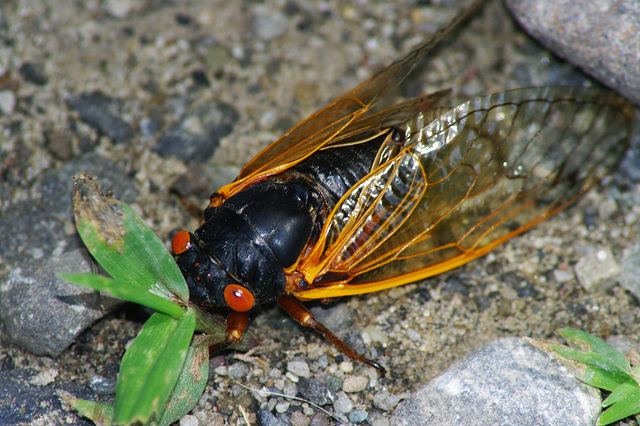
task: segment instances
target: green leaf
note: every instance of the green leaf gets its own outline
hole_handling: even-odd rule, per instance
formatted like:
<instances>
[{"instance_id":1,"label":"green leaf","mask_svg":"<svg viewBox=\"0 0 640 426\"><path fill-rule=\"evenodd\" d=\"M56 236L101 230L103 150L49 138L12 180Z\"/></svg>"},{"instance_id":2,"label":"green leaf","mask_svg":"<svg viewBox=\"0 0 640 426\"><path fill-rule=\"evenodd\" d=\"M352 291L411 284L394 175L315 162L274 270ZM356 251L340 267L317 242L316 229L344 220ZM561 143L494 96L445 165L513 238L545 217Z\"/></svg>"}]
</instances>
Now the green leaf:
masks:
<instances>
[{"instance_id":1,"label":"green leaf","mask_svg":"<svg viewBox=\"0 0 640 426\"><path fill-rule=\"evenodd\" d=\"M114 424L128 424L136 422L144 423L154 418L160 418L166 402L178 379L183 367L195 326L195 316L191 310L187 310L180 320L157 312L147 321L131 346L124 355L117 380L114 415Z\"/></svg>"},{"instance_id":2,"label":"green leaf","mask_svg":"<svg viewBox=\"0 0 640 426\"><path fill-rule=\"evenodd\" d=\"M178 421L192 410L198 402L202 395L207 384L209 371L209 342L204 336L200 335L195 337L189 349L186 360L179 378L158 424L162 426L169 425Z\"/></svg>"},{"instance_id":3,"label":"green leaf","mask_svg":"<svg viewBox=\"0 0 640 426\"><path fill-rule=\"evenodd\" d=\"M91 401L84 400L71 397L62 396L61 399L77 411L81 415L93 421L96 426L110 426L112 423L114 408L112 405Z\"/></svg>"},{"instance_id":4,"label":"green leaf","mask_svg":"<svg viewBox=\"0 0 640 426\"><path fill-rule=\"evenodd\" d=\"M568 342L573 347L569 347L552 342L545 342L532 339L525 339L534 346L547 352L565 364L578 379L592 386L611 391L621 384L628 380L633 380L629 363L620 353L600 339L578 330L563 329L558 331Z\"/></svg>"},{"instance_id":5,"label":"green leaf","mask_svg":"<svg viewBox=\"0 0 640 426\"><path fill-rule=\"evenodd\" d=\"M623 401L628 398L636 397L640 396L640 391L638 383L631 381L626 381L614 389L611 393L602 404L603 408L614 404L620 401Z\"/></svg>"},{"instance_id":6,"label":"green leaf","mask_svg":"<svg viewBox=\"0 0 640 426\"><path fill-rule=\"evenodd\" d=\"M630 378L629 374L619 370L615 364L608 365L606 360L599 354L591 352L584 352L551 342L542 342L536 346L552 354L567 366L578 379L592 386L610 391Z\"/></svg>"},{"instance_id":7,"label":"green leaf","mask_svg":"<svg viewBox=\"0 0 640 426\"><path fill-rule=\"evenodd\" d=\"M181 317L185 312L185 308L147 291L148 290L138 286L132 285L128 282L122 282L106 277L94 274L57 274L60 278L75 284L95 289L101 291L103 290L108 292L112 295L128 301L146 306L177 318Z\"/></svg>"},{"instance_id":8,"label":"green leaf","mask_svg":"<svg viewBox=\"0 0 640 426\"><path fill-rule=\"evenodd\" d=\"M567 328L558 331L572 347L563 346L552 342L544 342L526 338L529 343L549 353L569 367L578 379L592 386L610 391L610 395L603 403L603 407L611 406L598 418L597 425L606 425L640 413L640 386L636 380L638 367L632 367L625 357L614 348L598 338L582 331Z\"/></svg>"},{"instance_id":9,"label":"green leaf","mask_svg":"<svg viewBox=\"0 0 640 426\"><path fill-rule=\"evenodd\" d=\"M594 367L588 367L586 368L578 368L573 370L576 378L589 385L603 390L612 391L622 384L628 381L629 379L623 376L611 373L612 372L600 370Z\"/></svg>"},{"instance_id":10,"label":"green leaf","mask_svg":"<svg viewBox=\"0 0 640 426\"><path fill-rule=\"evenodd\" d=\"M156 293L160 296L170 299L167 289L186 304L189 296L187 285L179 269L164 245L134 210L125 204L111 198L102 196L97 182L87 176L75 177L73 202L76 226L83 241L91 253L102 267L117 281L130 282Z\"/></svg>"},{"instance_id":11,"label":"green leaf","mask_svg":"<svg viewBox=\"0 0 640 426\"><path fill-rule=\"evenodd\" d=\"M636 382L628 382L619 386L620 389L615 389L603 405L610 402L612 396L616 402L601 415L597 423L599 425L607 425L633 415L640 413L640 388Z\"/></svg>"},{"instance_id":12,"label":"green leaf","mask_svg":"<svg viewBox=\"0 0 640 426\"><path fill-rule=\"evenodd\" d=\"M603 369L609 371L627 376L631 367L625 356L602 340L594 336L580 330L566 328L558 330L559 334L563 336L570 346L575 349L592 355L589 359L590 363Z\"/></svg>"},{"instance_id":13,"label":"green leaf","mask_svg":"<svg viewBox=\"0 0 640 426\"><path fill-rule=\"evenodd\" d=\"M210 336L215 340L222 340L226 338L226 327L225 318L205 310L193 303L189 303L188 308L194 311L196 316L198 329L204 332Z\"/></svg>"}]
</instances>

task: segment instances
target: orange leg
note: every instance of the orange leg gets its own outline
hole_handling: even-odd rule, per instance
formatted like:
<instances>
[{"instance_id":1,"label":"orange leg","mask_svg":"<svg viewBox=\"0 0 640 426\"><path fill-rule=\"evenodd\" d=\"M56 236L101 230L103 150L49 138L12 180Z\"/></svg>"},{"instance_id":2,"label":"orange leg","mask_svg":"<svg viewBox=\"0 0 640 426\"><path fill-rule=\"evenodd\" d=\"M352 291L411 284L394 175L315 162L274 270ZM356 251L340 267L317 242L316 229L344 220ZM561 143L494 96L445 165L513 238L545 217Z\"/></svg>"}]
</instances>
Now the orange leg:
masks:
<instances>
[{"instance_id":1,"label":"orange leg","mask_svg":"<svg viewBox=\"0 0 640 426\"><path fill-rule=\"evenodd\" d=\"M330 330L316 320L313 316L299 300L291 296L282 296L278 301L279 305L293 318L301 324L301 325L311 327L327 339L346 355L353 359L374 367L379 370L382 376L386 375L386 370L378 363L360 355L352 348L339 338Z\"/></svg>"},{"instance_id":2,"label":"orange leg","mask_svg":"<svg viewBox=\"0 0 640 426\"><path fill-rule=\"evenodd\" d=\"M210 353L225 349L231 345L239 342L242 340L243 334L248 325L248 315L245 313L232 311L227 318L226 323L226 337L224 341L217 342L210 346Z\"/></svg>"}]
</instances>

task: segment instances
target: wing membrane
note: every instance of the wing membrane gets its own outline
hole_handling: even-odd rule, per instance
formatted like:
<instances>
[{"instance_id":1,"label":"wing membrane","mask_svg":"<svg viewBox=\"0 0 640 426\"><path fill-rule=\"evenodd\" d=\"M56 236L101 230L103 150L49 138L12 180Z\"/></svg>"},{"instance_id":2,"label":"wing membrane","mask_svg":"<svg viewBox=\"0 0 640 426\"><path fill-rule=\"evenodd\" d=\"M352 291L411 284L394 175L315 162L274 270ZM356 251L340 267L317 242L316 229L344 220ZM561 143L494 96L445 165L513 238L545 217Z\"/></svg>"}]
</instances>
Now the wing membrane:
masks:
<instances>
[{"instance_id":1,"label":"wing membrane","mask_svg":"<svg viewBox=\"0 0 640 426\"><path fill-rule=\"evenodd\" d=\"M399 285L442 272L485 254L497 245L542 221L570 203L614 168L628 147L631 130L631 106L620 97L598 89L548 87L517 90L479 98L462 104L425 125L422 112L403 125L408 138L397 156L378 166L343 198L327 221L323 238L310 259L316 266L308 272L318 278L316 287L295 295L302 299L330 297L339 289L341 295L356 294ZM322 274L348 277L339 282L323 284ZM345 211L352 215L342 220Z\"/></svg>"},{"instance_id":2,"label":"wing membrane","mask_svg":"<svg viewBox=\"0 0 640 426\"><path fill-rule=\"evenodd\" d=\"M477 9L486 0L475 0L465 10L437 32L426 42L422 44L405 56L374 75L368 80L335 100L329 105L309 117L266 148L248 163L241 171L235 182L223 188L219 192L226 195L233 193L264 175L270 175L285 170L330 143L357 119L365 114L381 99L397 87L415 67L439 43L441 39L458 26L463 20Z\"/></svg>"}]
</instances>

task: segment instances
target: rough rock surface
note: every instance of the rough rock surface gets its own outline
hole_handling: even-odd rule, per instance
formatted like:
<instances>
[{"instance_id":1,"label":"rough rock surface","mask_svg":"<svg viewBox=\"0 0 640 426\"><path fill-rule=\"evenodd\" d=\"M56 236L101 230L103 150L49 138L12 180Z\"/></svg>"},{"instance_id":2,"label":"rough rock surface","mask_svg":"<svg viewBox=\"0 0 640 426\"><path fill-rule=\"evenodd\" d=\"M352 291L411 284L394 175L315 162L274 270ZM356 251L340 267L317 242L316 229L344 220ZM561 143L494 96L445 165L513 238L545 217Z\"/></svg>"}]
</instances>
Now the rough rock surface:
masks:
<instances>
[{"instance_id":1,"label":"rough rock surface","mask_svg":"<svg viewBox=\"0 0 640 426\"><path fill-rule=\"evenodd\" d=\"M557 55L567 60L610 87L625 95L636 103L640 104L640 34L640 3L634 0L611 1L607 0L593 0L587 1L573 0L506 0L508 8L525 30Z\"/></svg>"}]
</instances>

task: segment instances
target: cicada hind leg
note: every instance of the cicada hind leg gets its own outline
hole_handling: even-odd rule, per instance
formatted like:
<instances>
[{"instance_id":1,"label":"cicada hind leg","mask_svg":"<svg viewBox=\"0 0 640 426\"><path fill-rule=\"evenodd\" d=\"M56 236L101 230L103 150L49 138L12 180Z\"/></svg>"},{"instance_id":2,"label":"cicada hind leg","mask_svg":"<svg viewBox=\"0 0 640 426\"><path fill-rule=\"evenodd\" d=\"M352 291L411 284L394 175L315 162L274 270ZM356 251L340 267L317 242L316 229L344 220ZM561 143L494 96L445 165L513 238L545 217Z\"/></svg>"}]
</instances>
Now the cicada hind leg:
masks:
<instances>
[{"instance_id":1,"label":"cicada hind leg","mask_svg":"<svg viewBox=\"0 0 640 426\"><path fill-rule=\"evenodd\" d=\"M288 314L302 325L310 327L319 333L337 347L338 349L351 358L376 368L382 376L385 376L386 370L380 364L361 355L355 352L355 350L339 338L330 330L314 318L314 317L300 301L294 297L286 295L279 298L278 303Z\"/></svg>"}]
</instances>

